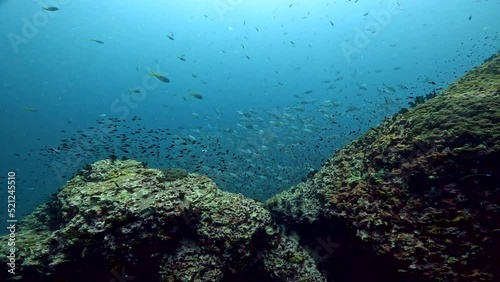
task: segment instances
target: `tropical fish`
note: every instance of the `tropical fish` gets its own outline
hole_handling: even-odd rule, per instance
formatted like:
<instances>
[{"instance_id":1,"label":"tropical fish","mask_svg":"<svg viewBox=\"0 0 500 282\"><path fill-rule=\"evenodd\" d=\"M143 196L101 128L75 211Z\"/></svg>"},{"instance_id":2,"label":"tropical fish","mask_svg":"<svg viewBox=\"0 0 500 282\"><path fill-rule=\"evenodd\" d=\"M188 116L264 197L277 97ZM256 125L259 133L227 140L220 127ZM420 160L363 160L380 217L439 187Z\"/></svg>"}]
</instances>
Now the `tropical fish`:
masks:
<instances>
[{"instance_id":1,"label":"tropical fish","mask_svg":"<svg viewBox=\"0 0 500 282\"><path fill-rule=\"evenodd\" d=\"M391 92L395 92L397 90L395 88L391 86L384 83L383 82L384 87Z\"/></svg>"},{"instance_id":2,"label":"tropical fish","mask_svg":"<svg viewBox=\"0 0 500 282\"><path fill-rule=\"evenodd\" d=\"M311 104L317 101L317 99L312 99L314 100L303 100L298 103L304 105L308 104Z\"/></svg>"},{"instance_id":3,"label":"tropical fish","mask_svg":"<svg viewBox=\"0 0 500 282\"><path fill-rule=\"evenodd\" d=\"M100 40L93 39L89 40L97 43L100 44L104 44L104 42Z\"/></svg>"},{"instance_id":4,"label":"tropical fish","mask_svg":"<svg viewBox=\"0 0 500 282\"><path fill-rule=\"evenodd\" d=\"M305 128L301 129L305 132L309 133L313 133L313 131L307 128Z\"/></svg>"},{"instance_id":5,"label":"tropical fish","mask_svg":"<svg viewBox=\"0 0 500 282\"><path fill-rule=\"evenodd\" d=\"M23 110L33 112L38 112L38 110L34 108L30 107L27 107L23 108Z\"/></svg>"},{"instance_id":6,"label":"tropical fish","mask_svg":"<svg viewBox=\"0 0 500 282\"><path fill-rule=\"evenodd\" d=\"M43 10L50 11L58 11L59 9L59 8L51 6L47 7L43 7Z\"/></svg>"},{"instance_id":7,"label":"tropical fish","mask_svg":"<svg viewBox=\"0 0 500 282\"><path fill-rule=\"evenodd\" d=\"M165 83L169 83L171 81L166 77L162 75L158 74L157 74L152 71L151 73L151 77L152 76L156 78L160 81Z\"/></svg>"},{"instance_id":8,"label":"tropical fish","mask_svg":"<svg viewBox=\"0 0 500 282\"><path fill-rule=\"evenodd\" d=\"M362 90L367 90L368 89L366 83L363 84L357 83L358 87Z\"/></svg>"},{"instance_id":9,"label":"tropical fish","mask_svg":"<svg viewBox=\"0 0 500 282\"><path fill-rule=\"evenodd\" d=\"M351 105L347 108L346 112L360 111L359 110L361 109L353 105Z\"/></svg>"},{"instance_id":10,"label":"tropical fish","mask_svg":"<svg viewBox=\"0 0 500 282\"><path fill-rule=\"evenodd\" d=\"M199 94L195 93L190 93L189 95L195 98L200 100L203 99L203 96Z\"/></svg>"}]
</instances>

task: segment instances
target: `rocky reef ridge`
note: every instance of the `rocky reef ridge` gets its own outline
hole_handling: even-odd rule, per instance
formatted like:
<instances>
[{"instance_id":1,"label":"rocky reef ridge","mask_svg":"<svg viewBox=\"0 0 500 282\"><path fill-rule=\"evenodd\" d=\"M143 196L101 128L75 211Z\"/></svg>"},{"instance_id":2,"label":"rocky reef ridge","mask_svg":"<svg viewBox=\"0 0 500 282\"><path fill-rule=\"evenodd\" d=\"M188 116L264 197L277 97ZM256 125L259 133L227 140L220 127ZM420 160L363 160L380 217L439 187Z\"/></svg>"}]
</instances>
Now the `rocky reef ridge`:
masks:
<instances>
[{"instance_id":1,"label":"rocky reef ridge","mask_svg":"<svg viewBox=\"0 0 500 282\"><path fill-rule=\"evenodd\" d=\"M298 240L285 234L283 229L274 224L269 212L260 203L237 194L222 191L207 177L175 170L160 170L148 168L142 163L131 160L122 161L102 160L88 166L66 184L50 202L41 206L25 219L17 235L18 257L16 276L9 278L21 281L109 281L126 275L136 281L236 281L250 277L266 281L326 281L317 268L311 255L299 245Z\"/></svg>"},{"instance_id":2,"label":"rocky reef ridge","mask_svg":"<svg viewBox=\"0 0 500 282\"><path fill-rule=\"evenodd\" d=\"M313 241L318 236L337 236L338 230L347 230L348 236L340 237L338 243L342 245L363 247L365 255L387 260L388 267L385 274L398 281L489 281L500 278L499 268L500 262L500 214L500 58L498 54L470 72L436 96L383 122L380 126L371 130L339 151L310 179L270 199L266 205L273 213L274 218L298 230L306 230L300 234L304 241ZM326 269L336 269L332 258L326 262ZM307 232L315 227L322 230L315 232Z\"/></svg>"},{"instance_id":3,"label":"rocky reef ridge","mask_svg":"<svg viewBox=\"0 0 500 282\"><path fill-rule=\"evenodd\" d=\"M220 190L208 177L175 169L151 169L146 164L130 160L102 160L87 166L61 188L49 202L39 207L23 220L16 238L16 276L3 271L0 275L2 281L156 281L369 281L491 281L500 279L500 176L500 56L494 57L470 72L442 92L386 120L334 154L318 172L305 181L263 203ZM1 247L4 254L8 253L7 237L3 236ZM9 260L3 255L0 259L5 265Z\"/></svg>"}]
</instances>

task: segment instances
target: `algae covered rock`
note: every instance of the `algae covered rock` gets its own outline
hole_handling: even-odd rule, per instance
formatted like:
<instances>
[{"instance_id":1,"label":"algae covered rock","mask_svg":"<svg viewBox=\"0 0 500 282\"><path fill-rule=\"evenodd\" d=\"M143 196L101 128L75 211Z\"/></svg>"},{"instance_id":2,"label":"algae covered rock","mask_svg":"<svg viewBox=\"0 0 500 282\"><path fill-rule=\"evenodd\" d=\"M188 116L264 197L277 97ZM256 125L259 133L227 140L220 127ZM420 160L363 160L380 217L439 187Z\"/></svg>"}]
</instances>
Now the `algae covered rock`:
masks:
<instances>
[{"instance_id":1,"label":"algae covered rock","mask_svg":"<svg viewBox=\"0 0 500 282\"><path fill-rule=\"evenodd\" d=\"M223 192L207 177L189 173L175 174L180 177L166 179L164 171L148 168L142 163L134 161L103 160L87 166L64 186L50 202L38 208L24 220L17 236L18 256L16 276L4 273L1 281L9 278L13 281L208 281L229 281L243 277L253 277L266 281L326 281L318 271L311 256L273 223L269 213L257 202L237 194ZM300 256L301 260L289 261L290 252Z\"/></svg>"},{"instance_id":2,"label":"algae covered rock","mask_svg":"<svg viewBox=\"0 0 500 282\"><path fill-rule=\"evenodd\" d=\"M500 279L500 226L500 158L500 57L496 56L457 81L441 93L411 109L386 120L378 127L371 130L336 153L313 178L269 200L266 205L278 219L302 231L303 238L309 237L312 241L318 233L309 230L320 228L322 234L335 234L337 230L345 229L347 235L340 244L353 243L361 247L368 256L380 257L394 267L393 276L398 282L422 279L431 281L484 281ZM326 268L333 265L325 261Z\"/></svg>"},{"instance_id":3,"label":"algae covered rock","mask_svg":"<svg viewBox=\"0 0 500 282\"><path fill-rule=\"evenodd\" d=\"M183 169L162 169L161 171L164 177L163 181L174 181L188 176L188 171Z\"/></svg>"}]
</instances>

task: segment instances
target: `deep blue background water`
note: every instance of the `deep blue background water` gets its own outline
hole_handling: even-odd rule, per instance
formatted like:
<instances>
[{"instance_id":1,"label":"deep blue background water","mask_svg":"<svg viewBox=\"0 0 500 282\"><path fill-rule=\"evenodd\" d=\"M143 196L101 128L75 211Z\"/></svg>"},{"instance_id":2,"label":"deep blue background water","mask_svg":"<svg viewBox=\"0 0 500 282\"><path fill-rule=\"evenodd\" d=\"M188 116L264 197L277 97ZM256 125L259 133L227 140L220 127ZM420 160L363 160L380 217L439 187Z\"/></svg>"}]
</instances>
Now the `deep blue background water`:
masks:
<instances>
[{"instance_id":1,"label":"deep blue background water","mask_svg":"<svg viewBox=\"0 0 500 282\"><path fill-rule=\"evenodd\" d=\"M343 145L408 104L415 97L443 88L499 50L500 1L357 1L211 1L111 1L0 1L0 61L2 65L0 76L0 176L5 177L11 169L17 173L17 206L18 218L49 198L69 177L85 164L106 157L108 153L85 154L89 147L80 145L60 153L48 153L48 148L58 148L61 139L74 138L86 142L76 131L96 127L96 120L111 117L126 119L130 125L143 127L140 139L121 128L131 141L156 143L146 130L167 128L181 139L194 137L200 143L218 152L229 151L235 155L208 155L198 146L188 147L197 158L185 157L171 159L146 157L136 152L117 154L147 162L154 167L181 167L193 171L199 159L205 162L199 172L208 174L224 189L262 200L297 183ZM6 220L6 178L0 178L1 189L0 220ZM125 103L132 89L146 89L132 106ZM151 69L163 74L172 81L166 85L149 76ZM172 139L165 138L162 153L174 141L177 152L180 145ZM226 169L209 168L222 160L227 163ZM47 6L56 6L61 9L55 13L40 9ZM203 101L189 96L190 91L203 95ZM135 116L142 118L139 123L129 120ZM103 40L105 44L97 44L89 39ZM98 138L99 145L106 143L108 139ZM82 152L84 156L75 159L76 152ZM175 41L167 38L173 33Z\"/></svg>"}]
</instances>

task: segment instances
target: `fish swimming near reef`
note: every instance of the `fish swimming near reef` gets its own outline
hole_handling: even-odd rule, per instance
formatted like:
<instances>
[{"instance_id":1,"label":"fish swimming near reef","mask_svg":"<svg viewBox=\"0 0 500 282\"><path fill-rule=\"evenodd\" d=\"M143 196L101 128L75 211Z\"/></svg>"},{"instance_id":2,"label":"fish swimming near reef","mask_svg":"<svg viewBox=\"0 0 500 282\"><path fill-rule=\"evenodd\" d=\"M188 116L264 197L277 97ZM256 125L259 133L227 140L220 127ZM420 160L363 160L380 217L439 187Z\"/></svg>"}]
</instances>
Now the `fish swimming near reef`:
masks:
<instances>
[{"instance_id":1,"label":"fish swimming near reef","mask_svg":"<svg viewBox=\"0 0 500 282\"><path fill-rule=\"evenodd\" d=\"M200 100L203 99L203 96L199 94L195 93L190 93L189 95L195 98Z\"/></svg>"},{"instance_id":2,"label":"fish swimming near reef","mask_svg":"<svg viewBox=\"0 0 500 282\"><path fill-rule=\"evenodd\" d=\"M34 108L30 107L27 107L23 108L23 110L31 112L38 112L38 110Z\"/></svg>"},{"instance_id":3,"label":"fish swimming near reef","mask_svg":"<svg viewBox=\"0 0 500 282\"><path fill-rule=\"evenodd\" d=\"M47 7L43 7L43 10L50 11L58 11L59 9L59 8L51 6Z\"/></svg>"},{"instance_id":4,"label":"fish swimming near reef","mask_svg":"<svg viewBox=\"0 0 500 282\"><path fill-rule=\"evenodd\" d=\"M156 78L160 81L165 83L169 83L171 81L166 77L162 75L158 74L157 74L152 71L151 73L151 77L152 76Z\"/></svg>"},{"instance_id":5,"label":"fish swimming near reef","mask_svg":"<svg viewBox=\"0 0 500 282\"><path fill-rule=\"evenodd\" d=\"M361 83L356 83L361 90L365 90L369 89L367 88L367 84L366 83L360 84Z\"/></svg>"}]
</instances>

